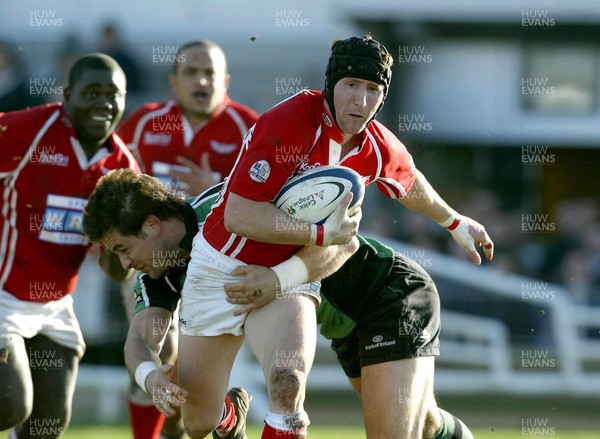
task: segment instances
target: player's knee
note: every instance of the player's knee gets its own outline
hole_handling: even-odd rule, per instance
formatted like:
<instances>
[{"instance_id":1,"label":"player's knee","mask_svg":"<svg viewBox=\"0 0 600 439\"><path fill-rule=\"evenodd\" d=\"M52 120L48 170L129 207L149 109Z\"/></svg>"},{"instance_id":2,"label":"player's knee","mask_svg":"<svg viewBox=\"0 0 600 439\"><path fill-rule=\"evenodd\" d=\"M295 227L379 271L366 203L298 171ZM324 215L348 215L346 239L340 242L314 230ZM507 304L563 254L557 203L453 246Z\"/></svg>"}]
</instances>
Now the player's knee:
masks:
<instances>
[{"instance_id":1,"label":"player's knee","mask_svg":"<svg viewBox=\"0 0 600 439\"><path fill-rule=\"evenodd\" d=\"M437 410L437 406L434 410L428 410L426 416L424 420L423 429L423 438L434 438L439 429L441 425L441 421L438 409Z\"/></svg>"},{"instance_id":2,"label":"player's knee","mask_svg":"<svg viewBox=\"0 0 600 439\"><path fill-rule=\"evenodd\" d=\"M33 397L31 393L27 391L26 387L20 386L18 382L13 382L8 389L0 385L0 431L6 430L22 423L31 416L33 405Z\"/></svg>"},{"instance_id":3,"label":"player's knee","mask_svg":"<svg viewBox=\"0 0 600 439\"><path fill-rule=\"evenodd\" d=\"M21 424L30 417L32 410L32 404L25 401L21 398L9 398L3 397L0 403L0 431L7 430Z\"/></svg>"},{"instance_id":4,"label":"player's knee","mask_svg":"<svg viewBox=\"0 0 600 439\"><path fill-rule=\"evenodd\" d=\"M184 429L188 436L192 439L201 439L211 435L212 431L216 428L219 423L219 416L212 418L204 416L196 416L191 419L184 419Z\"/></svg>"},{"instance_id":5,"label":"player's knee","mask_svg":"<svg viewBox=\"0 0 600 439\"><path fill-rule=\"evenodd\" d=\"M274 405L288 412L295 412L298 408L299 402L303 400L303 396L306 380L306 374L299 369L288 367L283 368L275 368L272 372L270 379L270 389L269 393L273 401Z\"/></svg>"}]
</instances>

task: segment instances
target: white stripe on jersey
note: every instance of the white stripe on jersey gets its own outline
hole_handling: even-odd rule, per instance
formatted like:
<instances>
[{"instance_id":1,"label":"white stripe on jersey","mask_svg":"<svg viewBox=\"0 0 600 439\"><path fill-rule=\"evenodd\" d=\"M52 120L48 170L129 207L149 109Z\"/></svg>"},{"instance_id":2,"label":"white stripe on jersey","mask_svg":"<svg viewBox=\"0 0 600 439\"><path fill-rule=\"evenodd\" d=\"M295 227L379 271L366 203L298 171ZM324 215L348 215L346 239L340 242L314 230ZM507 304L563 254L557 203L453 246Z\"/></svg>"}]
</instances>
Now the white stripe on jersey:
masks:
<instances>
[{"instance_id":1,"label":"white stripe on jersey","mask_svg":"<svg viewBox=\"0 0 600 439\"><path fill-rule=\"evenodd\" d=\"M329 151L328 164L331 165L338 165L340 162L341 154L341 150L342 150L341 146L342 145L330 138L329 141Z\"/></svg>"},{"instance_id":2,"label":"white stripe on jersey","mask_svg":"<svg viewBox=\"0 0 600 439\"><path fill-rule=\"evenodd\" d=\"M377 169L376 173L373 178L373 180L377 180L379 177L381 173L382 167L382 156L379 145L377 143L371 132L367 129L365 131L371 143L376 154L377 160Z\"/></svg>"},{"instance_id":3,"label":"white stripe on jersey","mask_svg":"<svg viewBox=\"0 0 600 439\"><path fill-rule=\"evenodd\" d=\"M238 237L239 236L233 233L230 233L230 237L226 243L221 249L216 249L221 253L229 255L229 253L228 253L230 249L233 245Z\"/></svg>"},{"instance_id":4,"label":"white stripe on jersey","mask_svg":"<svg viewBox=\"0 0 600 439\"><path fill-rule=\"evenodd\" d=\"M220 189L224 186L222 183L218 183L218 184L206 190L196 197L189 203L191 207L195 210L199 207L204 204L209 204L211 207L209 211L210 212L214 206L214 200L218 198L220 194ZM202 227L206 219L198 222L199 227Z\"/></svg>"},{"instance_id":5,"label":"white stripe on jersey","mask_svg":"<svg viewBox=\"0 0 600 439\"><path fill-rule=\"evenodd\" d=\"M248 130L248 128L245 123L243 119L235 109L231 107L227 107L226 109L226 113L230 116L237 126L240 132L241 137L244 138Z\"/></svg>"},{"instance_id":6,"label":"white stripe on jersey","mask_svg":"<svg viewBox=\"0 0 600 439\"><path fill-rule=\"evenodd\" d=\"M131 149L137 151L141 136L142 136L144 127L149 119L155 116L159 116L168 113L175 104L175 100L169 100L163 107L149 112L142 116L139 120L134 131L132 142L127 146Z\"/></svg>"},{"instance_id":7,"label":"white stripe on jersey","mask_svg":"<svg viewBox=\"0 0 600 439\"><path fill-rule=\"evenodd\" d=\"M164 278L166 282L169 286L173 292L178 293L180 293L171 282L167 275Z\"/></svg>"},{"instance_id":8,"label":"white stripe on jersey","mask_svg":"<svg viewBox=\"0 0 600 439\"><path fill-rule=\"evenodd\" d=\"M17 192L15 189L15 184L20 172L29 162L41 139L46 133L52 124L56 121L60 114L60 110L57 109L47 120L36 135L27 152L14 170L6 174L5 176L11 175L7 181L3 196L3 207L2 216L5 218L0 249L0 255L4 255L0 262L1 271L0 274L0 290L4 290L4 285L10 273L14 260L16 245L18 237L18 232L16 228L17 218Z\"/></svg>"},{"instance_id":9,"label":"white stripe on jersey","mask_svg":"<svg viewBox=\"0 0 600 439\"><path fill-rule=\"evenodd\" d=\"M406 189L400 183L393 179L387 178L378 178L376 182L380 183L380 187L385 188L390 196L391 199L397 199L398 197L396 196L399 191L401 197L406 197L407 193ZM396 191L392 190L393 187Z\"/></svg>"},{"instance_id":10,"label":"white stripe on jersey","mask_svg":"<svg viewBox=\"0 0 600 439\"><path fill-rule=\"evenodd\" d=\"M138 279L142 296L145 305L144 309L145 308L151 307L150 306L149 295L148 297L146 286L143 280L144 277L148 275L144 274L138 278Z\"/></svg>"},{"instance_id":11,"label":"white stripe on jersey","mask_svg":"<svg viewBox=\"0 0 600 439\"><path fill-rule=\"evenodd\" d=\"M245 245L247 240L247 237L239 237L241 238L240 241L237 246L234 250L229 256L234 257L232 258L237 258L237 256L241 251Z\"/></svg>"},{"instance_id":12,"label":"white stripe on jersey","mask_svg":"<svg viewBox=\"0 0 600 439\"><path fill-rule=\"evenodd\" d=\"M316 144L321 135L322 129L322 125L319 125L319 126L315 133L315 137L313 142L311 146L311 152L312 150Z\"/></svg>"}]
</instances>

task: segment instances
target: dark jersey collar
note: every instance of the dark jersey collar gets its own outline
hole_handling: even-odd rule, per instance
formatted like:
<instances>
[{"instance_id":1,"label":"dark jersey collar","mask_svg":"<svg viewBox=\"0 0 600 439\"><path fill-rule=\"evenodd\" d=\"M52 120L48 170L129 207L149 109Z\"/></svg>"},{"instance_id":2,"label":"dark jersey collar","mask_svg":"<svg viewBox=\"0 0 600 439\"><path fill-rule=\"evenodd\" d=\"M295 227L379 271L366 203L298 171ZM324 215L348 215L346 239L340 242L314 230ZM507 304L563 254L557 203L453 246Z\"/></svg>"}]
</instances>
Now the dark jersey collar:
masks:
<instances>
[{"instance_id":1,"label":"dark jersey collar","mask_svg":"<svg viewBox=\"0 0 600 439\"><path fill-rule=\"evenodd\" d=\"M191 253L192 247L192 243L194 238L199 231L198 222L195 211L189 204L185 203L184 216L184 221L186 232L185 236L183 238L179 243L179 247L188 251Z\"/></svg>"}]
</instances>

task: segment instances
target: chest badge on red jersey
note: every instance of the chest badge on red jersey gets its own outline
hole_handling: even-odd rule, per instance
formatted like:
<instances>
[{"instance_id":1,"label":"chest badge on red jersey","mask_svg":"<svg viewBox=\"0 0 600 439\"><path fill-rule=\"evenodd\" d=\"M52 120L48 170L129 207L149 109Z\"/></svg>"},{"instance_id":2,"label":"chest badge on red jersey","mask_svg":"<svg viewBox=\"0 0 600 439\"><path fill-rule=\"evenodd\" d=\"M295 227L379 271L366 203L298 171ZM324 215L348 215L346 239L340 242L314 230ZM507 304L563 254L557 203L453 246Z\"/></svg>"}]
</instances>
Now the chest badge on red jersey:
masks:
<instances>
[{"instance_id":1,"label":"chest badge on red jersey","mask_svg":"<svg viewBox=\"0 0 600 439\"><path fill-rule=\"evenodd\" d=\"M254 163L248 172L251 179L257 182L262 183L266 182L270 175L270 166L268 162L264 160L261 160Z\"/></svg>"}]
</instances>

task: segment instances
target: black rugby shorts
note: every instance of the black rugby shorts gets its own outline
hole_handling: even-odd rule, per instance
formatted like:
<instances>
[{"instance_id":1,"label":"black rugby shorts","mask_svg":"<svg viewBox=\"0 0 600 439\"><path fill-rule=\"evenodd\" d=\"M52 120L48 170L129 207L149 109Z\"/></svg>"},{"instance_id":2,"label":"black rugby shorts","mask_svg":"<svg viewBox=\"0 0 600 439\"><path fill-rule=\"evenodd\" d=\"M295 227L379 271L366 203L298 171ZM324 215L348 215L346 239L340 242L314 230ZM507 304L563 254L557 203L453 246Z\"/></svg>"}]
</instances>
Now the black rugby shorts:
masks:
<instances>
[{"instance_id":1,"label":"black rugby shorts","mask_svg":"<svg viewBox=\"0 0 600 439\"><path fill-rule=\"evenodd\" d=\"M406 256L396 252L394 259L394 265L384 285L375 295L351 333L342 339L334 339L331 344L346 375L351 378L361 377L361 367L392 361L427 356L439 356L440 308L440 301L436 286L431 278L419 264Z\"/></svg>"}]
</instances>

